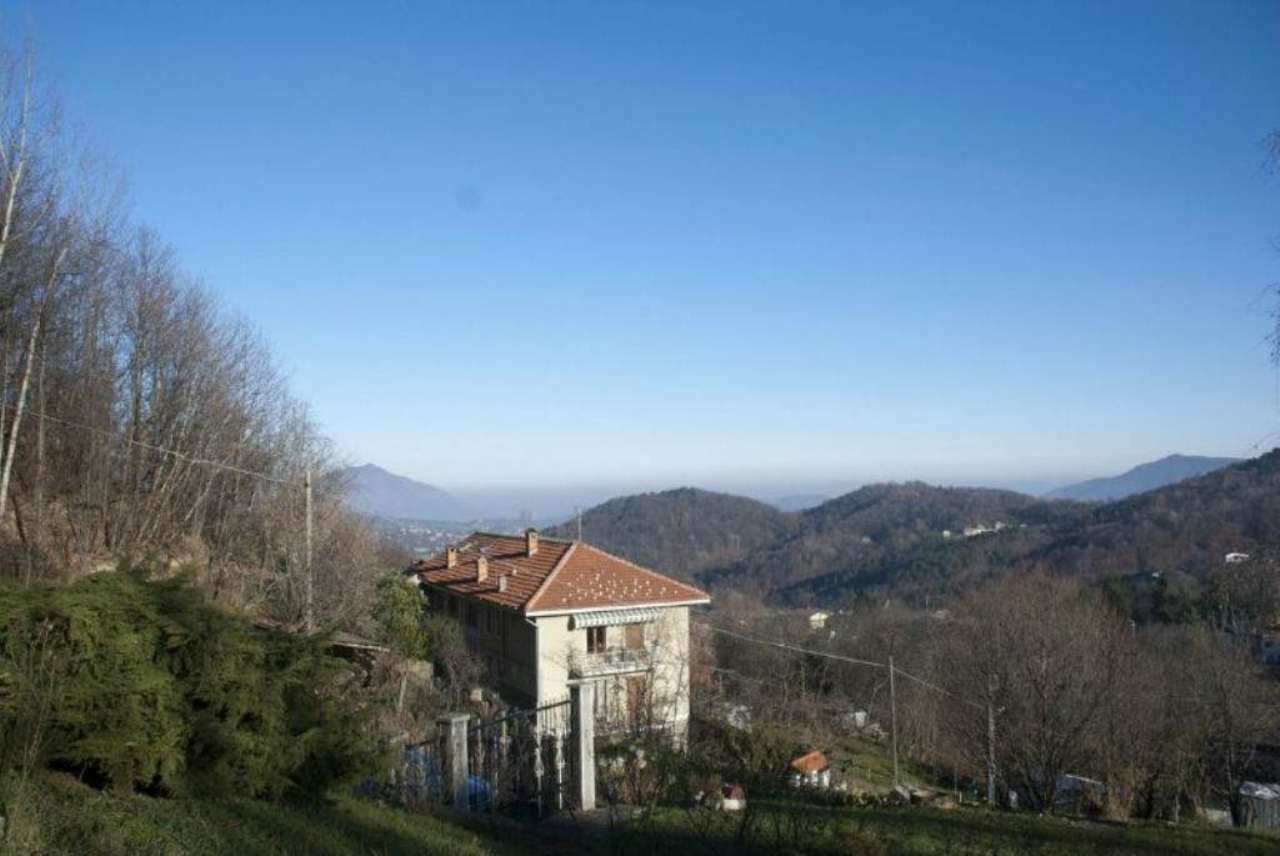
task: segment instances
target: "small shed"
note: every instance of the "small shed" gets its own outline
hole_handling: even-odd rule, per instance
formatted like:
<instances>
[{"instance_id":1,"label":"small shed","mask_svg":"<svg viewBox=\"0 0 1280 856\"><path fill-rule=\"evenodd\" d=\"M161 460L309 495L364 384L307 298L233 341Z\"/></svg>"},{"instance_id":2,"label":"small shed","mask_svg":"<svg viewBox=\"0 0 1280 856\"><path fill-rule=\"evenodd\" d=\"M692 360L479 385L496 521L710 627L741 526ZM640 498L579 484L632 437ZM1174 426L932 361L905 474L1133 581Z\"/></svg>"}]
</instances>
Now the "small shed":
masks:
<instances>
[{"instance_id":1,"label":"small shed","mask_svg":"<svg viewBox=\"0 0 1280 856\"><path fill-rule=\"evenodd\" d=\"M745 790L738 784L723 784L721 790L719 806L722 811L740 811L746 809L746 797Z\"/></svg>"},{"instance_id":2,"label":"small shed","mask_svg":"<svg viewBox=\"0 0 1280 856\"><path fill-rule=\"evenodd\" d=\"M1280 829L1280 783L1266 783L1244 782L1239 789L1244 826L1271 829Z\"/></svg>"},{"instance_id":3,"label":"small shed","mask_svg":"<svg viewBox=\"0 0 1280 856\"><path fill-rule=\"evenodd\" d=\"M826 756L820 750L814 750L806 754L792 760L789 765L792 772L792 785L799 787L806 786L811 787L830 788L831 775L830 764Z\"/></svg>"}]
</instances>

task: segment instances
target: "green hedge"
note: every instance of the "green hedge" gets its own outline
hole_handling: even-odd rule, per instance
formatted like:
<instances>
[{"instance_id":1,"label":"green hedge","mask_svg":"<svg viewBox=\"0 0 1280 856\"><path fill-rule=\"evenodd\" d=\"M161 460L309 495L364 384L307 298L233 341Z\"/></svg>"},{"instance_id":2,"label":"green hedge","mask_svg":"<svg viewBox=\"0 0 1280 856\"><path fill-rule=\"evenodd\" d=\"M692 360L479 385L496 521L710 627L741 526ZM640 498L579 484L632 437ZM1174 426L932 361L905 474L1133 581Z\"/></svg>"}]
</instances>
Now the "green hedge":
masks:
<instances>
[{"instance_id":1,"label":"green hedge","mask_svg":"<svg viewBox=\"0 0 1280 856\"><path fill-rule=\"evenodd\" d=\"M217 608L183 579L152 580L141 570L97 574L71 586L0 587L0 747L5 765L18 763L38 730L40 764L72 770L119 793L140 790L155 794L265 796L316 794L373 768L378 760L370 730L363 726L358 694L340 694L334 685L344 663L324 653L324 640L265 630Z\"/></svg>"}]
</instances>

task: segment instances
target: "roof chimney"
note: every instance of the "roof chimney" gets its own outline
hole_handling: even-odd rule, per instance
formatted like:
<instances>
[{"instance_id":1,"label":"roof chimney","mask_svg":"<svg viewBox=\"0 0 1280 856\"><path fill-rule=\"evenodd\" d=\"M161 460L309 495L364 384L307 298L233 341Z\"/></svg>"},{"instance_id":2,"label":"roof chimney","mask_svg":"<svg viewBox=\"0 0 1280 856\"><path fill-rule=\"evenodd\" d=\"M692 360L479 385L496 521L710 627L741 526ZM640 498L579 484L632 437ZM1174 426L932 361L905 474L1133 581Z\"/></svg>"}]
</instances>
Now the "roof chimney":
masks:
<instances>
[{"instance_id":1,"label":"roof chimney","mask_svg":"<svg viewBox=\"0 0 1280 856\"><path fill-rule=\"evenodd\" d=\"M508 585L508 577L505 575L498 577L498 592L506 592Z\"/></svg>"},{"instance_id":2,"label":"roof chimney","mask_svg":"<svg viewBox=\"0 0 1280 856\"><path fill-rule=\"evenodd\" d=\"M537 552L538 548L539 538L538 531L534 528L529 528L525 530L526 549L526 555L530 557L534 556Z\"/></svg>"},{"instance_id":3,"label":"roof chimney","mask_svg":"<svg viewBox=\"0 0 1280 856\"><path fill-rule=\"evenodd\" d=\"M446 555L446 568L451 568L456 567L458 555L457 547L451 544L446 546L445 557Z\"/></svg>"},{"instance_id":4,"label":"roof chimney","mask_svg":"<svg viewBox=\"0 0 1280 856\"><path fill-rule=\"evenodd\" d=\"M477 557L476 563L477 567L477 581L482 582L486 580L488 575L488 562L486 557L482 555Z\"/></svg>"}]
</instances>

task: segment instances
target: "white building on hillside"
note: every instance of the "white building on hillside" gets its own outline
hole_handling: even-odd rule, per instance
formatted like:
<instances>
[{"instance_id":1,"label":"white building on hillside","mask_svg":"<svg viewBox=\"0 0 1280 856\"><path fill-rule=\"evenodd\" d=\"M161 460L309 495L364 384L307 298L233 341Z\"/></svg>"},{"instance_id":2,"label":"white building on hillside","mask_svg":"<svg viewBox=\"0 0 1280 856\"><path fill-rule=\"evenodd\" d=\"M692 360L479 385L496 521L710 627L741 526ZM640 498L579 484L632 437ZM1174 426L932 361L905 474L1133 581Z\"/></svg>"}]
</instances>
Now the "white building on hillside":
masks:
<instances>
[{"instance_id":1,"label":"white building on hillside","mask_svg":"<svg viewBox=\"0 0 1280 856\"><path fill-rule=\"evenodd\" d=\"M594 683L597 719L601 729L646 724L668 726L682 739L686 733L689 710L689 608L710 603L709 595L695 587L634 564L583 542L544 538L531 529L517 536L478 532L411 567L433 610L455 617L463 624L469 645L484 657L505 692L523 704L538 706L567 697L570 684Z\"/></svg>"}]
</instances>

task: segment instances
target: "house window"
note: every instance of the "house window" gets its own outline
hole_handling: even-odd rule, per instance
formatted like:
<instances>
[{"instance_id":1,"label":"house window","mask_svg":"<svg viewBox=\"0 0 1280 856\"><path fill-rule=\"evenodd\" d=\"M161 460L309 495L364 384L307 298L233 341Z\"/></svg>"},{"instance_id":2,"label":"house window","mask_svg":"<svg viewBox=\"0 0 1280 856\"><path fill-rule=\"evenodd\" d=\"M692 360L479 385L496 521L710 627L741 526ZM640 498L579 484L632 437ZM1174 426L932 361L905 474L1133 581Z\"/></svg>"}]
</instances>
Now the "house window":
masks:
<instances>
[{"instance_id":1,"label":"house window","mask_svg":"<svg viewBox=\"0 0 1280 856\"><path fill-rule=\"evenodd\" d=\"M605 650L606 638L606 627L600 626L587 628L587 647L588 653L600 653Z\"/></svg>"},{"instance_id":2,"label":"house window","mask_svg":"<svg viewBox=\"0 0 1280 856\"><path fill-rule=\"evenodd\" d=\"M469 627L477 627L478 621L478 607L474 604L467 604L466 609L466 622Z\"/></svg>"},{"instance_id":3,"label":"house window","mask_svg":"<svg viewBox=\"0 0 1280 856\"><path fill-rule=\"evenodd\" d=\"M644 648L645 640L644 625L639 623L634 624L629 624L624 626L624 633L625 647L630 650L639 650Z\"/></svg>"}]
</instances>

